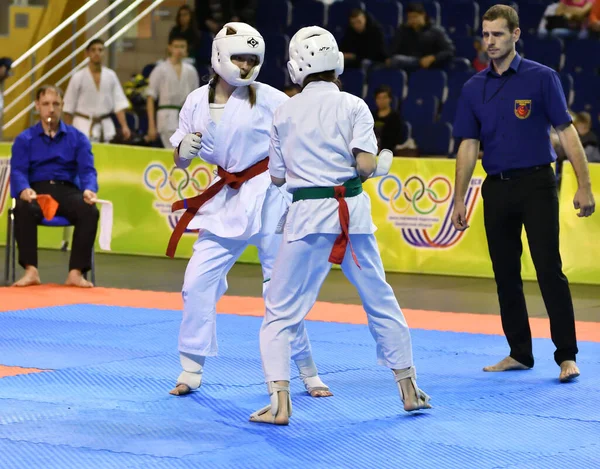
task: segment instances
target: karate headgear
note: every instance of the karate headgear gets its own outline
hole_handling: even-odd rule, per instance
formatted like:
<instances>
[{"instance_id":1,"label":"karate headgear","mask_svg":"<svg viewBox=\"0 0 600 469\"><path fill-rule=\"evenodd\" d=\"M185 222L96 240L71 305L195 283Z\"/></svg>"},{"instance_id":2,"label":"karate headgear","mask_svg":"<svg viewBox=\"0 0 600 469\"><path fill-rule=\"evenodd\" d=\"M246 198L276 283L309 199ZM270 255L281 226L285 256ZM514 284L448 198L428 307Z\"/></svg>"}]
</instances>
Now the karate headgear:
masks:
<instances>
[{"instance_id":1,"label":"karate headgear","mask_svg":"<svg viewBox=\"0 0 600 469\"><path fill-rule=\"evenodd\" d=\"M238 22L231 22L224 25L223 27L215 37L212 44L212 53L211 62L213 70L231 86L247 86L254 82L259 72L264 59L265 45L263 38L256 29L247 24ZM241 70L231 62L231 55L242 55L249 54L257 56L258 60L256 65L252 68L246 78L241 78ZM227 27L237 31L232 35L227 35Z\"/></svg>"},{"instance_id":2,"label":"karate headgear","mask_svg":"<svg viewBox=\"0 0 600 469\"><path fill-rule=\"evenodd\" d=\"M320 27L314 26L301 28L293 37L290 42L289 51L288 71L292 82L301 86L308 75L325 71L334 70L336 77L342 74L344 69L344 58L333 35L328 31Z\"/></svg>"}]
</instances>

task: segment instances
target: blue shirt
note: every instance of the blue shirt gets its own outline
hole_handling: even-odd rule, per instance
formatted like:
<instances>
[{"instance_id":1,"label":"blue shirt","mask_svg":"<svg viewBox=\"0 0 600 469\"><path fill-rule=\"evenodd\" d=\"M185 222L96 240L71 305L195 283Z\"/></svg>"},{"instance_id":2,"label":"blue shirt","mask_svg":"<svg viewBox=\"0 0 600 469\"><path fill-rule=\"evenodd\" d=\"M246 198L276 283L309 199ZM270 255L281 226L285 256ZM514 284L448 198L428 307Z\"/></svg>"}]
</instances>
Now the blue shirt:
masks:
<instances>
[{"instance_id":1,"label":"blue shirt","mask_svg":"<svg viewBox=\"0 0 600 469\"><path fill-rule=\"evenodd\" d=\"M556 127L572 122L560 80L558 74L553 70L536 62L522 58L517 54L511 63L509 69L500 76L493 70L492 65L475 75L465 83L458 104L453 133L456 138L481 140L484 152L482 163L487 174L496 174L511 169L523 168L550 163L556 160L556 154L551 144L550 137L551 126Z\"/></svg>"},{"instance_id":2,"label":"blue shirt","mask_svg":"<svg viewBox=\"0 0 600 469\"><path fill-rule=\"evenodd\" d=\"M10 176L11 186L11 196L17 199L23 190L31 187L34 182L54 180L61 181L68 181L76 185L83 191L88 189L94 192L98 192L97 173L95 169L91 145L88 139L83 133L61 121L56 135L52 138L45 134L41 122L19 134L12 145L11 172Z\"/></svg>"}]
</instances>

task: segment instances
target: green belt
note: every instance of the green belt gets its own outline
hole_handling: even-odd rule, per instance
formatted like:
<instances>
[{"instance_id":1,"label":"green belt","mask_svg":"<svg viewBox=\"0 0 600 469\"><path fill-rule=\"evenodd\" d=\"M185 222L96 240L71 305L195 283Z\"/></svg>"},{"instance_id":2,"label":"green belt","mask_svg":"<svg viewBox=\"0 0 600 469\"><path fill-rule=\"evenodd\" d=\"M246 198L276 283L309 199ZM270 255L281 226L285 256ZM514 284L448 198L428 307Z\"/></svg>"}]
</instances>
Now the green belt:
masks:
<instances>
[{"instance_id":1,"label":"green belt","mask_svg":"<svg viewBox=\"0 0 600 469\"><path fill-rule=\"evenodd\" d=\"M311 187L309 188L298 188L293 194L293 202L296 202L300 200L335 198L335 191L334 187ZM343 185L346 189L345 197L354 197L363 192L362 182L359 177L358 177L347 180Z\"/></svg>"},{"instance_id":2,"label":"green belt","mask_svg":"<svg viewBox=\"0 0 600 469\"><path fill-rule=\"evenodd\" d=\"M158 106L157 110L168 109L176 110L180 111L181 110L181 106L169 105L161 105L159 106Z\"/></svg>"}]
</instances>

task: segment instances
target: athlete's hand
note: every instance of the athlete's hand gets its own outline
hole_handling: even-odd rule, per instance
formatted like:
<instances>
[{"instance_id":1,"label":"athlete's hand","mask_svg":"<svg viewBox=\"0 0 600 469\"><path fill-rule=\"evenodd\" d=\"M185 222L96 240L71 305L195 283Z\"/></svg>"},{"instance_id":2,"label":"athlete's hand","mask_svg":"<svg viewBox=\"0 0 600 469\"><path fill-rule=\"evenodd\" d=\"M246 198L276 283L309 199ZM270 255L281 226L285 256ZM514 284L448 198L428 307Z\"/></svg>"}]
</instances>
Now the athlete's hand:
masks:
<instances>
[{"instance_id":1,"label":"athlete's hand","mask_svg":"<svg viewBox=\"0 0 600 469\"><path fill-rule=\"evenodd\" d=\"M194 134L190 133L190 134L185 135L179 147L178 153L180 158L184 160L190 160L198 156L198 154L201 148L201 134L198 133Z\"/></svg>"},{"instance_id":2,"label":"athlete's hand","mask_svg":"<svg viewBox=\"0 0 600 469\"><path fill-rule=\"evenodd\" d=\"M456 230L461 231L466 230L469 226L467 222L466 211L466 207L464 202L455 202L455 203L451 219L453 225Z\"/></svg>"}]
</instances>

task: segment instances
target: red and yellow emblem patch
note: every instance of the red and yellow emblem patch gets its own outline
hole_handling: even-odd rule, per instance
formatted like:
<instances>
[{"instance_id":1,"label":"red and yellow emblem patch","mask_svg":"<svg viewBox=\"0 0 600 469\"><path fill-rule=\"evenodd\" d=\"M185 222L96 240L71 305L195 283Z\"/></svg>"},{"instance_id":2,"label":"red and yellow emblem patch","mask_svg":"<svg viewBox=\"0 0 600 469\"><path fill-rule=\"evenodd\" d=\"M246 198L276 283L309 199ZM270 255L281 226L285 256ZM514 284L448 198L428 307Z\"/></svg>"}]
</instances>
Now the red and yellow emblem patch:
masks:
<instances>
[{"instance_id":1,"label":"red and yellow emblem patch","mask_svg":"<svg viewBox=\"0 0 600 469\"><path fill-rule=\"evenodd\" d=\"M515 100L515 104L514 109L515 115L520 119L525 119L529 117L531 113L531 104L532 104L531 100Z\"/></svg>"}]
</instances>

